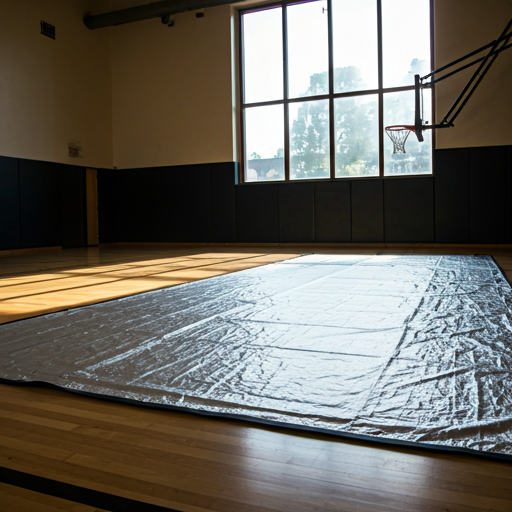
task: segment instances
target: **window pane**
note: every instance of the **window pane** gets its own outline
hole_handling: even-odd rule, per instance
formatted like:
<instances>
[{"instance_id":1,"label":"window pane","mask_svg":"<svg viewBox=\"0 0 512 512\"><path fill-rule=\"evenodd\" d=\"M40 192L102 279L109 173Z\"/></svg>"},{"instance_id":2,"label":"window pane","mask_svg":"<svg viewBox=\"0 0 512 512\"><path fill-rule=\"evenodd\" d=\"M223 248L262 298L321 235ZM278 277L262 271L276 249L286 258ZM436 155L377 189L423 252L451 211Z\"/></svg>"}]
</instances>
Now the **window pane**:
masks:
<instances>
[{"instance_id":1,"label":"window pane","mask_svg":"<svg viewBox=\"0 0 512 512\"><path fill-rule=\"evenodd\" d=\"M244 77L244 102L249 103L283 99L283 61L282 38L282 8L277 8L242 15L243 25Z\"/></svg>"},{"instance_id":2,"label":"window pane","mask_svg":"<svg viewBox=\"0 0 512 512\"><path fill-rule=\"evenodd\" d=\"M287 8L288 53L289 87L289 97L292 98L324 94L328 93L328 27L327 0L313 2L291 6Z\"/></svg>"},{"instance_id":3,"label":"window pane","mask_svg":"<svg viewBox=\"0 0 512 512\"><path fill-rule=\"evenodd\" d=\"M245 109L245 171L246 181L271 180L284 180L284 114L283 105L273 105L271 106L249 108Z\"/></svg>"},{"instance_id":4,"label":"window pane","mask_svg":"<svg viewBox=\"0 0 512 512\"><path fill-rule=\"evenodd\" d=\"M430 71L430 23L429 0L382 0L383 49L383 87L395 87L414 84L414 74L425 75Z\"/></svg>"},{"instance_id":5,"label":"window pane","mask_svg":"<svg viewBox=\"0 0 512 512\"><path fill-rule=\"evenodd\" d=\"M334 93L373 89L378 88L378 56L377 33L377 13L376 0L332 0L333 14L333 42L334 64Z\"/></svg>"},{"instance_id":6,"label":"window pane","mask_svg":"<svg viewBox=\"0 0 512 512\"><path fill-rule=\"evenodd\" d=\"M290 135L290 179L330 178L329 129L329 104L328 100L291 103L289 109Z\"/></svg>"},{"instance_id":7,"label":"window pane","mask_svg":"<svg viewBox=\"0 0 512 512\"><path fill-rule=\"evenodd\" d=\"M424 142L418 142L416 135L412 131L405 142L405 154L393 154L393 143L386 133L384 137L384 157L385 175L422 174L428 174L432 172L431 130L423 131ZM384 94L384 126L404 124L410 125L414 123L414 91ZM423 93L424 114L426 119L431 119L431 91L426 89Z\"/></svg>"},{"instance_id":8,"label":"window pane","mask_svg":"<svg viewBox=\"0 0 512 512\"><path fill-rule=\"evenodd\" d=\"M379 176L379 156L378 95L366 95L354 97L340 98L334 100L335 116L336 166L336 177L367 176Z\"/></svg>"}]
</instances>

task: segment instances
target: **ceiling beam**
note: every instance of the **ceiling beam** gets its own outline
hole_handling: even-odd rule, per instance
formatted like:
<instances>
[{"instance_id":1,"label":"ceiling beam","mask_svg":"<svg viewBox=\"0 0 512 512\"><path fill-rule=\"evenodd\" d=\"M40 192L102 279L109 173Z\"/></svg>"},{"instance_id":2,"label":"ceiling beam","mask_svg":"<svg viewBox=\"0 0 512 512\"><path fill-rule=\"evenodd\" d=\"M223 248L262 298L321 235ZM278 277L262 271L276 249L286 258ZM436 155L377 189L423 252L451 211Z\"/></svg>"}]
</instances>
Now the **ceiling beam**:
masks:
<instances>
[{"instance_id":1,"label":"ceiling beam","mask_svg":"<svg viewBox=\"0 0 512 512\"><path fill-rule=\"evenodd\" d=\"M105 28L103 27L114 26L153 18L165 16L212 7L234 3L234 0L164 0L156 2L97 15L84 17L84 23L90 29Z\"/></svg>"}]
</instances>

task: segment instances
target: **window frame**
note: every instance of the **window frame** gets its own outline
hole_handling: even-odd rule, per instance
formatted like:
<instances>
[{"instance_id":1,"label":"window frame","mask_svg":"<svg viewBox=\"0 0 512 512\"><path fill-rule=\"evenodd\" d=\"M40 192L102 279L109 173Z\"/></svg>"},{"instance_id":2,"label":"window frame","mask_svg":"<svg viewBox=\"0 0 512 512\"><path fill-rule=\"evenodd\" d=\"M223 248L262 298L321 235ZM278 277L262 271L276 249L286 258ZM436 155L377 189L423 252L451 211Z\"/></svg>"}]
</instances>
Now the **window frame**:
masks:
<instances>
[{"instance_id":1,"label":"window frame","mask_svg":"<svg viewBox=\"0 0 512 512\"><path fill-rule=\"evenodd\" d=\"M240 9L238 13L238 83L239 134L237 138L239 145L239 184L250 184L289 183L362 179L384 179L430 177L434 175L435 130L432 130L431 149L431 173L392 175L385 175L384 152L384 94L408 91L414 91L415 85L383 88L382 0L376 0L377 18L378 88L374 89L338 93L334 93L334 63L333 38L332 0L327 0L328 30L328 70L329 94L294 98L288 98L287 12L286 7L300 4L311 3L319 0L280 0ZM244 103L244 52L243 15L276 8L282 7L283 77L283 99L259 102ZM378 95L379 163L379 176L350 176L336 177L335 159L336 155L335 134L334 100L340 98L359 96ZM289 104L317 100L329 100L329 127L330 177L324 178L290 179L290 135ZM245 136L244 113L247 108L261 107L271 105L283 105L284 113L284 179L274 179L251 181L246 181L245 171ZM427 0L429 5L430 61L430 71L434 69L434 0ZM435 120L435 86L432 86L431 111L431 119Z\"/></svg>"}]
</instances>

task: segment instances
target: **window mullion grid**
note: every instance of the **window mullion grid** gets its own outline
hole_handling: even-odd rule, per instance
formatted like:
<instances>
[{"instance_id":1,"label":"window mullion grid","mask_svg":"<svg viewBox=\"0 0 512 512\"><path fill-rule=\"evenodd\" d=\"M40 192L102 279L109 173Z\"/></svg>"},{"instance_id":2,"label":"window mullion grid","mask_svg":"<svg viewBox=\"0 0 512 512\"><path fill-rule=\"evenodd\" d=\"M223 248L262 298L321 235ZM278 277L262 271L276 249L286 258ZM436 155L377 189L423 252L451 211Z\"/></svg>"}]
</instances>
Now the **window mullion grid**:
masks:
<instances>
[{"instance_id":1,"label":"window mullion grid","mask_svg":"<svg viewBox=\"0 0 512 512\"><path fill-rule=\"evenodd\" d=\"M327 0L328 28L328 41L329 63L329 125L330 169L330 178L335 179L335 131L334 108L334 101L333 97L334 89L334 72L333 49L333 35L332 12L332 0Z\"/></svg>"},{"instance_id":2,"label":"window mullion grid","mask_svg":"<svg viewBox=\"0 0 512 512\"><path fill-rule=\"evenodd\" d=\"M242 11L239 14L239 25L240 29L239 38L239 54L240 58L239 73L239 80L240 88L239 90L241 107L239 120L242 139L240 146L240 156L241 164L239 174L239 182L244 184L246 171L245 152L246 135L245 126L245 110L244 106L245 102L245 76L244 69L245 65L244 58L244 25Z\"/></svg>"},{"instance_id":3,"label":"window mullion grid","mask_svg":"<svg viewBox=\"0 0 512 512\"><path fill-rule=\"evenodd\" d=\"M384 177L384 110L383 85L383 59L382 30L382 0L377 0L377 19L378 53L378 95L379 139L379 176Z\"/></svg>"},{"instance_id":4,"label":"window mullion grid","mask_svg":"<svg viewBox=\"0 0 512 512\"><path fill-rule=\"evenodd\" d=\"M283 55L283 98L284 120L284 128L285 132L284 137L284 159L285 181L290 181L290 154L289 121L288 90L288 52L287 29L287 10L286 3L283 1L282 10L282 17Z\"/></svg>"},{"instance_id":5,"label":"window mullion grid","mask_svg":"<svg viewBox=\"0 0 512 512\"><path fill-rule=\"evenodd\" d=\"M429 0L429 7L430 23L429 30L430 36L430 71L435 70L434 54L435 56L434 39L434 0ZM430 116L431 114L432 123L430 124L435 124L436 119L435 115L436 97L435 89L436 87L434 83L431 87L431 109ZM436 146L436 130L431 130L431 152L432 172L434 172L434 149Z\"/></svg>"},{"instance_id":6,"label":"window mullion grid","mask_svg":"<svg viewBox=\"0 0 512 512\"><path fill-rule=\"evenodd\" d=\"M329 89L328 94L306 98L289 98L288 89L289 82L288 71L287 5L292 2L285 0L276 3L272 6L280 5L282 9L283 80L283 99L251 104L245 104L244 84L243 33L242 11L240 14L241 28L239 49L241 57L239 74L240 81L241 111L240 120L242 131L241 157L242 163L241 182L245 181L245 110L249 107L282 104L283 110L285 131L284 138L284 153L285 181L290 181L290 135L289 104L296 102L323 100L329 100L329 130L330 152L330 179L334 179L336 175L335 167L336 155L336 139L334 111L334 100L337 98L378 94L379 152L379 177L384 177L385 166L384 161L384 94L409 90L414 90L414 86L404 86L384 88L383 77L383 29L382 8L383 0L376 0L377 16L378 72L378 88L374 90L358 91L353 91L346 93L334 93L333 23L332 0L327 0L328 8L328 41L329 63ZM429 0L430 8L431 68L433 68L434 53L433 48L433 0ZM434 96L432 102L432 118L435 118ZM435 135L433 132L432 136L434 148Z\"/></svg>"}]
</instances>

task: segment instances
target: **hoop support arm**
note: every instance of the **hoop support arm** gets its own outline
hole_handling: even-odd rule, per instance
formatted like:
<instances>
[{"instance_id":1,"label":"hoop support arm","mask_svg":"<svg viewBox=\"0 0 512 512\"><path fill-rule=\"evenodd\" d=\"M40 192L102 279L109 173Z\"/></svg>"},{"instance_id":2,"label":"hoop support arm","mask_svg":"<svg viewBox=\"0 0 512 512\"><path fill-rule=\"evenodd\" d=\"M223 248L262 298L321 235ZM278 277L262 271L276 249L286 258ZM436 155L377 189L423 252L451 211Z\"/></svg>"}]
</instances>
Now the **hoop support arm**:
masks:
<instances>
[{"instance_id":1,"label":"hoop support arm","mask_svg":"<svg viewBox=\"0 0 512 512\"><path fill-rule=\"evenodd\" d=\"M415 132L420 143L423 139L421 131L425 129L433 129L453 127L454 121L460 113L500 53L512 46L509 42L512 37L512 31L508 32L512 26L512 19L511 19L498 39L424 76L415 75ZM480 64L464 88L439 124L423 125L421 117L421 107L420 90L423 88L430 88L435 84L479 62ZM443 71L471 57L488 48L491 50L485 56L464 65L440 78L435 78L436 73ZM430 82L424 83L422 82L430 77Z\"/></svg>"},{"instance_id":2,"label":"hoop support arm","mask_svg":"<svg viewBox=\"0 0 512 512\"><path fill-rule=\"evenodd\" d=\"M494 40L478 49L437 69L432 71L425 76L421 77L421 81L423 81L430 77L443 71L487 49L495 45L495 44L499 44L502 40L507 39L512 35L512 33L500 36L497 40ZM505 30L506 32L512 24L512 19L511 19ZM484 59L486 57L481 57L483 58L473 62L475 63L479 61ZM461 70L466 68L466 67L459 69Z\"/></svg>"},{"instance_id":3,"label":"hoop support arm","mask_svg":"<svg viewBox=\"0 0 512 512\"><path fill-rule=\"evenodd\" d=\"M472 76L468 83L450 109L444 117L441 123L446 122L452 124L466 104L500 53L495 52L498 46L502 42L506 45L512 36L512 33L508 34L507 33L512 24L512 18L507 25L502 35L507 37L498 42L496 42L489 53ZM449 119L450 114L456 109L457 109L453 116ZM477 79L474 84L475 79Z\"/></svg>"},{"instance_id":4,"label":"hoop support arm","mask_svg":"<svg viewBox=\"0 0 512 512\"><path fill-rule=\"evenodd\" d=\"M454 126L453 124L442 123L440 124L433 125L431 124L422 126L422 130L429 130L446 128L450 128Z\"/></svg>"},{"instance_id":5,"label":"hoop support arm","mask_svg":"<svg viewBox=\"0 0 512 512\"><path fill-rule=\"evenodd\" d=\"M423 88L428 88L435 84L436 84L452 76L457 73L474 65L484 60L487 56L484 56L469 63L443 76L439 78L433 79L429 82L420 85ZM512 43L510 43L489 54L489 57L500 53L503 51L512 47ZM508 34L508 38L512 37L512 33ZM421 81L422 80L426 77L422 77Z\"/></svg>"}]
</instances>

